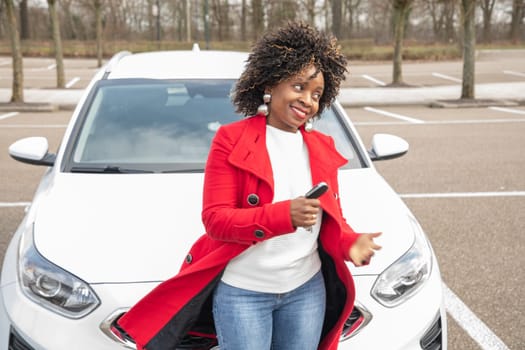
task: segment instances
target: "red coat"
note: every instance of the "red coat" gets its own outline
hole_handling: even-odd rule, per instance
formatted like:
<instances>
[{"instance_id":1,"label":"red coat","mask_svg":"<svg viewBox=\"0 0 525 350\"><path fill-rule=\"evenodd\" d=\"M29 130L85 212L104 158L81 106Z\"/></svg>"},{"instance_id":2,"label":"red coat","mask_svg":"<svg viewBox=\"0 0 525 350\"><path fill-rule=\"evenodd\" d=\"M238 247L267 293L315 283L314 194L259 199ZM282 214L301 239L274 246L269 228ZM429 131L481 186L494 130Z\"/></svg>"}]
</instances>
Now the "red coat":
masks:
<instances>
[{"instance_id":1,"label":"red coat","mask_svg":"<svg viewBox=\"0 0 525 350\"><path fill-rule=\"evenodd\" d=\"M138 349L174 349L176 345L188 331L203 333L214 333L211 306L211 295L228 262L253 244L283 234L294 232L290 215L290 200L273 203L273 174L265 143L266 121L263 116L258 115L221 127L212 144L205 173L202 217L207 232L195 242L176 276L160 284L133 307L117 323L135 340ZM319 237L319 251L327 293L327 305L320 349L336 349L343 326L352 309L355 295L353 280L344 260L349 260L349 249L358 236L346 223L342 215L338 194L337 169L347 162L335 149L333 139L316 131L306 132L301 129L308 150L313 184L324 181L329 185L329 189L320 199L324 215Z\"/></svg>"}]
</instances>

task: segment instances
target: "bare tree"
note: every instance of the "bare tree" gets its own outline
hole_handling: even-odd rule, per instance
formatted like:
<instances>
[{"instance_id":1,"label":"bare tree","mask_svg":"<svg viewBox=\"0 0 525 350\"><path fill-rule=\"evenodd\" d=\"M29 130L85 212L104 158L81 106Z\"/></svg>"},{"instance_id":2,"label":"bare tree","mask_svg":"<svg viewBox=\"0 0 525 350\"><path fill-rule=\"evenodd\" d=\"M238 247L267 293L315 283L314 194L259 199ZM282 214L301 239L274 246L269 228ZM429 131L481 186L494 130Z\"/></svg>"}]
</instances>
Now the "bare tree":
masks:
<instances>
[{"instance_id":1,"label":"bare tree","mask_svg":"<svg viewBox=\"0 0 525 350\"><path fill-rule=\"evenodd\" d=\"M345 11L344 11L346 19L345 21L347 24L347 30L346 32L348 37L351 37L356 25L359 23L357 19L356 18L360 4L361 4L361 0L345 0L344 3L344 7Z\"/></svg>"},{"instance_id":2,"label":"bare tree","mask_svg":"<svg viewBox=\"0 0 525 350\"><path fill-rule=\"evenodd\" d=\"M94 6L95 17L96 37L96 48L97 64L98 68L102 66L103 52L103 41L102 34L103 36L102 25L102 0L94 0L93 6Z\"/></svg>"},{"instance_id":3,"label":"bare tree","mask_svg":"<svg viewBox=\"0 0 525 350\"><path fill-rule=\"evenodd\" d=\"M228 40L230 37L229 33L230 29L230 20L229 16L230 10L229 0L212 0L212 14L214 21L217 25L217 36L219 41Z\"/></svg>"},{"instance_id":4,"label":"bare tree","mask_svg":"<svg viewBox=\"0 0 525 350\"><path fill-rule=\"evenodd\" d=\"M432 28L435 39L446 42L454 41L455 35L454 18L456 11L457 0L424 0L423 4L426 11L430 16L432 20Z\"/></svg>"},{"instance_id":5,"label":"bare tree","mask_svg":"<svg viewBox=\"0 0 525 350\"><path fill-rule=\"evenodd\" d=\"M491 42L491 23L492 15L495 3L495 0L479 0L480 8L482 9L483 17L483 38L484 42Z\"/></svg>"},{"instance_id":6,"label":"bare tree","mask_svg":"<svg viewBox=\"0 0 525 350\"><path fill-rule=\"evenodd\" d=\"M296 20L298 14L299 4L295 1L268 0L267 4L268 18L268 26L271 28L276 27L281 25L287 21L292 20Z\"/></svg>"},{"instance_id":7,"label":"bare tree","mask_svg":"<svg viewBox=\"0 0 525 350\"><path fill-rule=\"evenodd\" d=\"M20 37L22 40L27 39L29 39L30 29L28 14L28 4L27 0L21 0L19 4L20 20Z\"/></svg>"},{"instance_id":8,"label":"bare tree","mask_svg":"<svg viewBox=\"0 0 525 350\"><path fill-rule=\"evenodd\" d=\"M65 88L65 77L63 59L62 43L60 33L60 26L57 11L56 4L56 0L47 0L49 11L50 18L52 29L52 34L54 45L55 58L56 62L57 86L59 88Z\"/></svg>"},{"instance_id":9,"label":"bare tree","mask_svg":"<svg viewBox=\"0 0 525 350\"><path fill-rule=\"evenodd\" d=\"M13 0L2 0L5 6L8 25L8 30L11 42L13 75L11 102L20 103L24 101L23 86L23 72L22 53L20 44L20 40L14 2Z\"/></svg>"},{"instance_id":10,"label":"bare tree","mask_svg":"<svg viewBox=\"0 0 525 350\"><path fill-rule=\"evenodd\" d=\"M264 30L264 9L262 0L252 0L252 18L253 32L254 38L257 38Z\"/></svg>"},{"instance_id":11,"label":"bare tree","mask_svg":"<svg viewBox=\"0 0 525 350\"><path fill-rule=\"evenodd\" d=\"M342 4L341 0L332 0L332 31L334 35L335 36L340 39L341 38L342 18Z\"/></svg>"},{"instance_id":12,"label":"bare tree","mask_svg":"<svg viewBox=\"0 0 525 350\"><path fill-rule=\"evenodd\" d=\"M413 0L392 0L393 17L394 39L393 69L393 78L392 85L402 85L404 84L402 72L402 53L406 22L413 2Z\"/></svg>"},{"instance_id":13,"label":"bare tree","mask_svg":"<svg viewBox=\"0 0 525 350\"><path fill-rule=\"evenodd\" d=\"M509 34L509 39L514 42L518 42L520 37L522 22L522 20L525 16L525 0L513 0L512 13L512 17L510 29Z\"/></svg>"},{"instance_id":14,"label":"bare tree","mask_svg":"<svg viewBox=\"0 0 525 350\"><path fill-rule=\"evenodd\" d=\"M463 31L463 69L462 86L461 99L474 99L475 93L474 89L475 85L475 46L476 42L475 21L476 0L461 0L460 6L461 12L461 19Z\"/></svg>"},{"instance_id":15,"label":"bare tree","mask_svg":"<svg viewBox=\"0 0 525 350\"><path fill-rule=\"evenodd\" d=\"M186 41L189 42L191 41L191 2L188 0L185 1L186 18L185 22L186 26Z\"/></svg>"},{"instance_id":16,"label":"bare tree","mask_svg":"<svg viewBox=\"0 0 525 350\"><path fill-rule=\"evenodd\" d=\"M240 22L241 40L246 42L247 38L246 32L247 28L246 22L247 12L247 7L246 0L242 0L241 5L241 24Z\"/></svg>"},{"instance_id":17,"label":"bare tree","mask_svg":"<svg viewBox=\"0 0 525 350\"><path fill-rule=\"evenodd\" d=\"M72 5L74 0L60 0L59 3L64 15L63 19L63 33L65 34L65 38L74 39L78 38L76 27L74 21L74 16L71 10Z\"/></svg>"},{"instance_id":18,"label":"bare tree","mask_svg":"<svg viewBox=\"0 0 525 350\"><path fill-rule=\"evenodd\" d=\"M307 23L309 23L311 25L315 25L315 19L316 11L315 6L316 0L303 0L304 6L306 10Z\"/></svg>"}]
</instances>

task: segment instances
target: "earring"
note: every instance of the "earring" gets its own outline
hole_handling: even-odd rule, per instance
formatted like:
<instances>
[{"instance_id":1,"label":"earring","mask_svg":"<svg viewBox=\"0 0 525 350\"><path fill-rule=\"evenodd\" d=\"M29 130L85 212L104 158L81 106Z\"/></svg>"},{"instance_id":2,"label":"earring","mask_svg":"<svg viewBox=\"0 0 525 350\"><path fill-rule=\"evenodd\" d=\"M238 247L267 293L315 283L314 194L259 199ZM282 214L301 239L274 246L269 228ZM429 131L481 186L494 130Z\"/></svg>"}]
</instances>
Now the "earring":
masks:
<instances>
[{"instance_id":1,"label":"earring","mask_svg":"<svg viewBox=\"0 0 525 350\"><path fill-rule=\"evenodd\" d=\"M257 110L258 115L259 114L263 114L266 116L269 114L268 103L270 103L271 99L271 94L265 93L263 96L263 101L264 103L259 106Z\"/></svg>"},{"instance_id":2,"label":"earring","mask_svg":"<svg viewBox=\"0 0 525 350\"><path fill-rule=\"evenodd\" d=\"M312 118L311 118L307 120L304 125L304 128L306 132L311 132L313 129L313 123Z\"/></svg>"}]
</instances>

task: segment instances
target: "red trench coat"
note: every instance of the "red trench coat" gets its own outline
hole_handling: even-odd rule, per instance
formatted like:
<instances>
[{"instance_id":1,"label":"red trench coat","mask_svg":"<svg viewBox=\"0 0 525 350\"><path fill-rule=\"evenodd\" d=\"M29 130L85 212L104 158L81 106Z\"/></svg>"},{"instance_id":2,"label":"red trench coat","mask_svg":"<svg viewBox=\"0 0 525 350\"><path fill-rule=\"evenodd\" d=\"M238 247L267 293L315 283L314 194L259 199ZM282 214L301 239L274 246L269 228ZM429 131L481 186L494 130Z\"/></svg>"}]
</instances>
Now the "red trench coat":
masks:
<instances>
[{"instance_id":1,"label":"red trench coat","mask_svg":"<svg viewBox=\"0 0 525 350\"><path fill-rule=\"evenodd\" d=\"M211 306L211 295L228 262L253 244L280 235L295 231L290 219L290 200L273 203L273 178L271 166L265 143L266 120L261 114L222 127L218 130L211 147L205 174L202 217L207 233L201 236L193 245L177 275L159 285L128 311L117 323L135 340L138 349L174 349L187 332L214 333ZM313 184L324 181L329 185L329 190L319 198L324 214L319 236L319 251L327 293L327 305L321 341L319 349L336 349L343 326L352 309L355 295L353 280L344 261L349 259L349 249L358 236L346 223L342 216L338 193L337 170L347 162L335 149L333 139L316 131L306 132L301 129L309 154Z\"/></svg>"}]
</instances>

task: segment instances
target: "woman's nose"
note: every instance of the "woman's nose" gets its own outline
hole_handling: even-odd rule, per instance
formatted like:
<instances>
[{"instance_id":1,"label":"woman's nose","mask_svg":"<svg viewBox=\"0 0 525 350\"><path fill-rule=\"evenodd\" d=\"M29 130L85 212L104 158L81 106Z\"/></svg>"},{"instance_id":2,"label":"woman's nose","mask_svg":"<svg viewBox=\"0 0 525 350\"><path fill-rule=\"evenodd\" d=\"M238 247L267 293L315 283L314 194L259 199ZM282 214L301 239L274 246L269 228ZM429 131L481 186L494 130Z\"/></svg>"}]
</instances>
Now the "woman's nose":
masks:
<instances>
[{"instance_id":1,"label":"woman's nose","mask_svg":"<svg viewBox=\"0 0 525 350\"><path fill-rule=\"evenodd\" d=\"M300 98L300 102L301 102L306 106L311 106L312 102L312 98L309 93L303 93Z\"/></svg>"}]
</instances>

